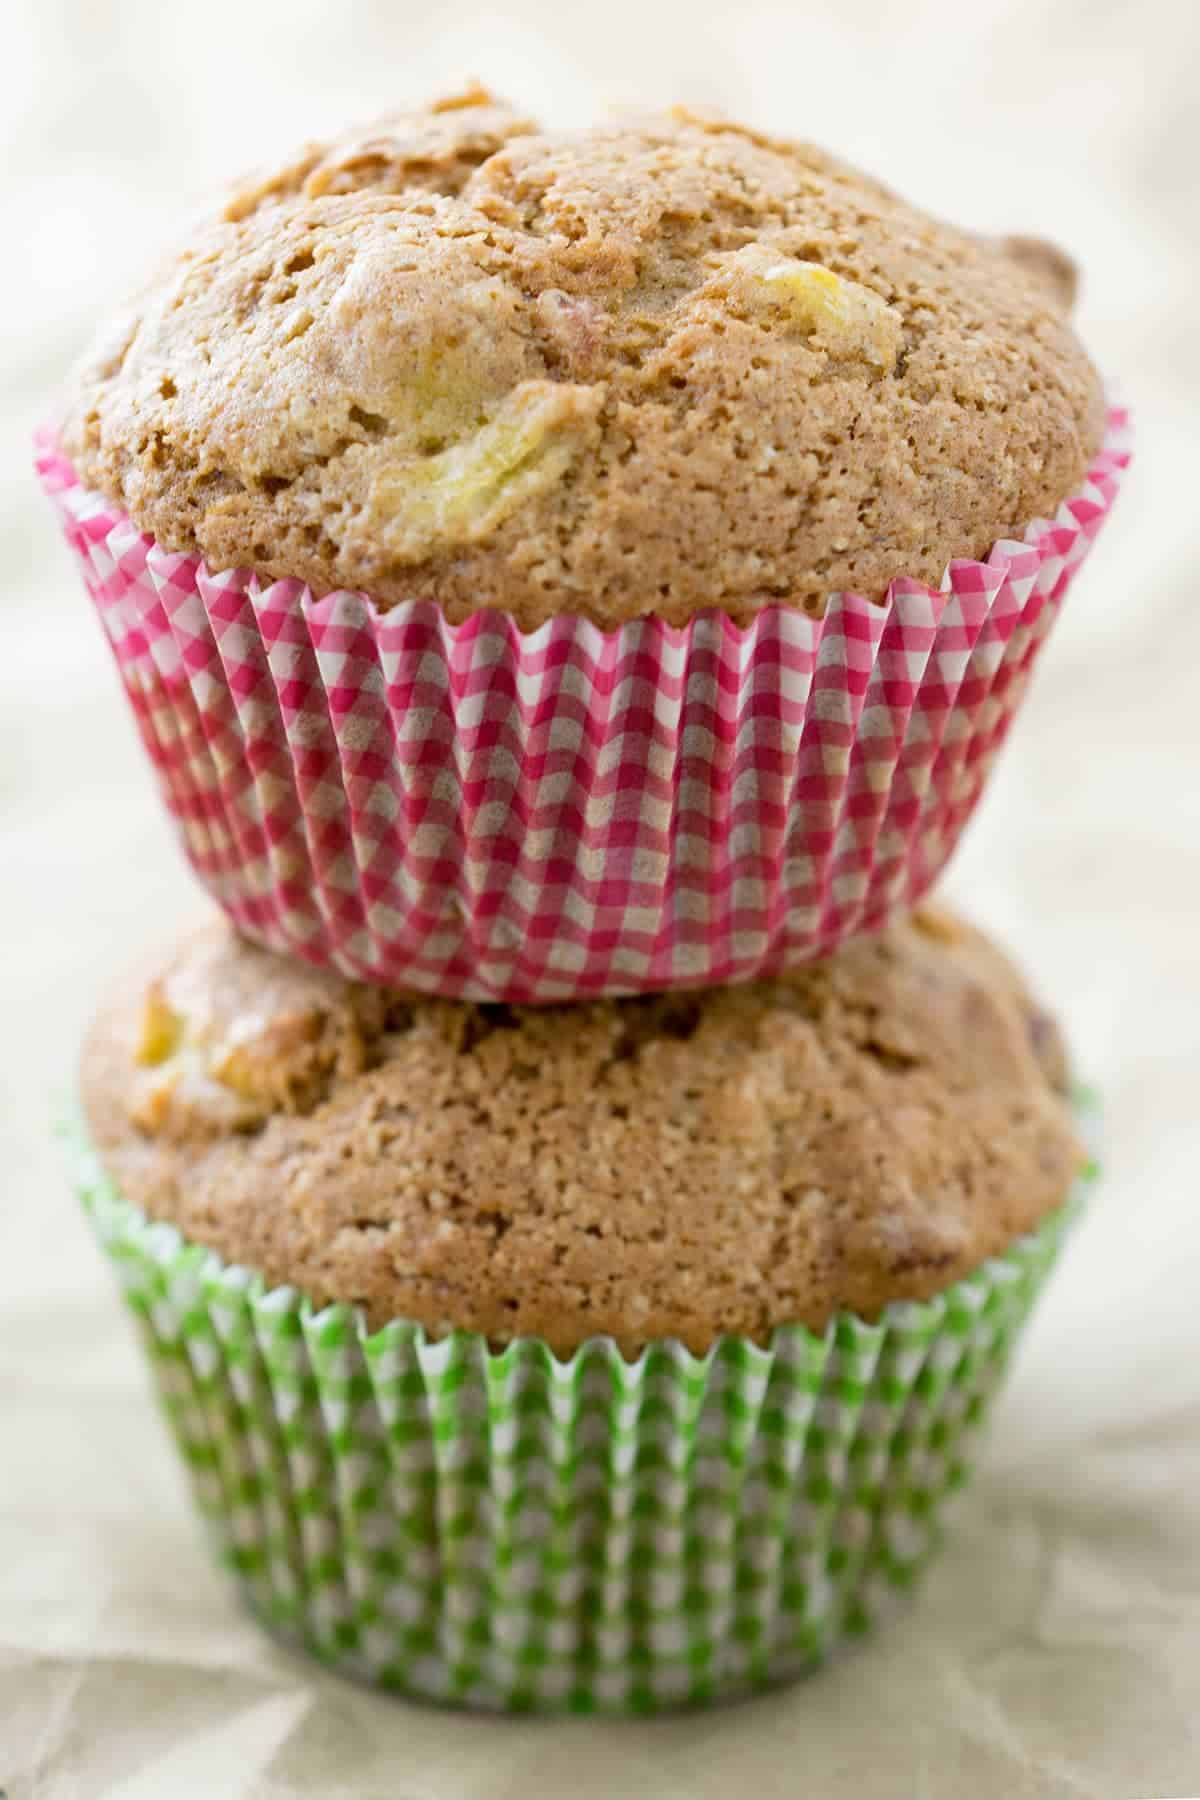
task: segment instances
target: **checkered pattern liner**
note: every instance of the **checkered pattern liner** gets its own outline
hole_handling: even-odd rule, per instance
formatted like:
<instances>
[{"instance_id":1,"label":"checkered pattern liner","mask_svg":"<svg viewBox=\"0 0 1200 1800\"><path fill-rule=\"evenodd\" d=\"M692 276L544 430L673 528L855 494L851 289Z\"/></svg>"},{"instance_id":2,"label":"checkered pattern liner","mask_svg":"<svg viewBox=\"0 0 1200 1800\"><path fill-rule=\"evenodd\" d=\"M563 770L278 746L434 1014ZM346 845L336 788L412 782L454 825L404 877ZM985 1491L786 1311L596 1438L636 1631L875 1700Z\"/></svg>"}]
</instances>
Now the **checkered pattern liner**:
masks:
<instances>
[{"instance_id":1,"label":"checkered pattern liner","mask_svg":"<svg viewBox=\"0 0 1200 1800\"><path fill-rule=\"evenodd\" d=\"M1112 504L1127 460L1125 412L1112 409L1104 445L1078 494L981 561L951 563L940 590L897 579L882 605L837 592L821 620L774 606L743 630L711 613L678 630L647 618L608 632L564 616L525 636L504 616L487 610L452 628L432 603L405 603L382 615L364 595L342 591L317 598L298 581L263 581L247 570L211 574L196 556L167 553L77 479L69 463L44 443L37 464L105 626L138 724L195 871L236 924L272 948L359 977L453 996L536 1001L751 979L824 953L914 904L938 876L973 808L1067 588Z\"/></svg>"},{"instance_id":2,"label":"checkered pattern liner","mask_svg":"<svg viewBox=\"0 0 1200 1800\"><path fill-rule=\"evenodd\" d=\"M593 1340L564 1362L528 1338L497 1352L466 1332L435 1341L405 1322L368 1334L352 1308L313 1309L292 1289L273 1290L124 1203L82 1146L78 1178L85 1206L133 1310L216 1552L265 1626L343 1672L413 1695L487 1709L641 1712L729 1697L801 1674L877 1619L913 1581L932 1547L943 1501L962 1479L971 1440L1081 1196L1030 1236L928 1304L894 1304L874 1326L843 1314L819 1337L797 1327L777 1330L768 1347L726 1338L702 1359L667 1341L626 1362L610 1339Z\"/></svg>"}]
</instances>

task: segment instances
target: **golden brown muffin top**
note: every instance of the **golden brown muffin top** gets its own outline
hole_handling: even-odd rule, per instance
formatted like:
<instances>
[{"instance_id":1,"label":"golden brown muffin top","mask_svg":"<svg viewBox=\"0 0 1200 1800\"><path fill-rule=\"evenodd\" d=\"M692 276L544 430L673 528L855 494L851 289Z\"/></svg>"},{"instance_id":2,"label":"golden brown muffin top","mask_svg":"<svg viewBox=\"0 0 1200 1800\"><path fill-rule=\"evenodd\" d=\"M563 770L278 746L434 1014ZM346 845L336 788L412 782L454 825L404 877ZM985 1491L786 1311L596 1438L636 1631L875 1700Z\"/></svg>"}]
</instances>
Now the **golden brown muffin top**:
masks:
<instances>
[{"instance_id":1,"label":"golden brown muffin top","mask_svg":"<svg viewBox=\"0 0 1200 1800\"><path fill-rule=\"evenodd\" d=\"M713 606L743 623L773 602L820 612L831 590L880 596L897 574L938 583L950 558L975 556L1055 507L1079 482L1103 432L1101 384L1067 323L1074 273L1062 254L1027 240L989 241L935 221L824 152L683 112L582 131L547 134L475 90L305 152L235 191L107 332L82 371L62 439L82 474L171 550L201 551L212 568L244 566L330 588L365 588L385 607L412 597L437 600L453 622L498 607L527 629L563 612L609 626L651 612L677 625Z\"/></svg>"},{"instance_id":2,"label":"golden brown muffin top","mask_svg":"<svg viewBox=\"0 0 1200 1800\"><path fill-rule=\"evenodd\" d=\"M762 1338L780 1323L822 1327L839 1308L872 1318L892 1299L929 1297L1029 1230L1066 1198L1078 1165L1059 1034L996 948L947 914L926 910L874 940L861 940L787 978L750 986L537 1009L441 1001L355 985L250 947L222 923L185 940L145 982L131 982L93 1027L84 1050L82 1095L100 1159L129 1200L224 1255L316 1300L358 1303L373 1325L407 1317L439 1333L457 1325L499 1340L530 1333L566 1354L591 1334L609 1333L631 1352L653 1338L676 1337L700 1353L722 1332Z\"/></svg>"}]
</instances>

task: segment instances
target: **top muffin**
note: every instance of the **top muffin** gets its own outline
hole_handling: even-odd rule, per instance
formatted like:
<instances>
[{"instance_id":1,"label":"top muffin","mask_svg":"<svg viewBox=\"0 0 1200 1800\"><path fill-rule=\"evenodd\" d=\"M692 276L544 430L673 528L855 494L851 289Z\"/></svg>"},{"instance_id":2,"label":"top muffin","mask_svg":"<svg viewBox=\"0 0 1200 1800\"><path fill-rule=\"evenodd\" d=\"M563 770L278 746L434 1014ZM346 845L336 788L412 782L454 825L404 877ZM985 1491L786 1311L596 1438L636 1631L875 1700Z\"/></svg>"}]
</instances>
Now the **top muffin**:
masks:
<instances>
[{"instance_id":1,"label":"top muffin","mask_svg":"<svg viewBox=\"0 0 1200 1800\"><path fill-rule=\"evenodd\" d=\"M84 367L61 437L85 482L120 504L165 547L329 589L365 588L383 608L414 597L435 600L454 623L485 607L508 611L525 630L563 613L611 626L647 613L677 624L715 607L743 623L772 603L819 613L832 590L880 597L898 574L937 584L950 558L975 556L1055 507L1080 481L1103 433L1102 386L1067 322L1073 282L1066 260L1027 240L989 241L938 223L824 152L683 112L579 132L546 134L478 89L301 153L278 170L237 189L106 333Z\"/></svg>"}]
</instances>

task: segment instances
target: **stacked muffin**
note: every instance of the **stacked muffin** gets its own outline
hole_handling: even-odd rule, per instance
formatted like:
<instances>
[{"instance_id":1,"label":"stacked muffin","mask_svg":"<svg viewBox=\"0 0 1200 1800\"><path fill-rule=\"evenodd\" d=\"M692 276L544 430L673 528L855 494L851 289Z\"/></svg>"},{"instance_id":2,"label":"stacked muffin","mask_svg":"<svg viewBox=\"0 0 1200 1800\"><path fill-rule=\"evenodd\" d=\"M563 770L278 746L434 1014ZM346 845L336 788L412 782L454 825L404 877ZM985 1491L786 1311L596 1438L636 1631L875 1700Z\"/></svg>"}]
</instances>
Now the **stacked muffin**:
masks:
<instances>
[{"instance_id":1,"label":"stacked muffin","mask_svg":"<svg viewBox=\"0 0 1200 1800\"><path fill-rule=\"evenodd\" d=\"M1111 503L1125 458L1116 414L1068 326L1071 269L1046 247L954 232L817 150L684 114L551 137L477 91L302 154L235 192L104 339L40 460L191 862L227 915L124 984L84 1052L83 1194L141 1325L203 1512L256 1614L338 1666L403 1690L478 1705L642 1709L726 1695L800 1671L870 1620L923 1563L944 1498L1072 1210L1081 1166L1058 1031L999 952L965 924L922 903L972 809L1066 587Z\"/></svg>"}]
</instances>

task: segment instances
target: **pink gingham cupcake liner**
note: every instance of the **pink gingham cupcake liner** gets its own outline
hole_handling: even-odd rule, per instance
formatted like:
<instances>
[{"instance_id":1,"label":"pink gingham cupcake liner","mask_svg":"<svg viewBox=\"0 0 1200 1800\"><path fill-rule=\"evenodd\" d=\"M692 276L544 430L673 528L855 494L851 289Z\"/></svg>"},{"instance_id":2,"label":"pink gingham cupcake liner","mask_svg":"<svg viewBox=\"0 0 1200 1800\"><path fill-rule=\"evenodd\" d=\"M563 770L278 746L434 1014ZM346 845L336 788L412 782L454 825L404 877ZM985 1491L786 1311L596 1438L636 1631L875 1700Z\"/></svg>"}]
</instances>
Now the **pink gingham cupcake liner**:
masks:
<instances>
[{"instance_id":1,"label":"pink gingham cupcake liner","mask_svg":"<svg viewBox=\"0 0 1200 1800\"><path fill-rule=\"evenodd\" d=\"M774 606L743 628L711 612L678 629L647 617L608 631L568 616L523 634L508 616L484 609L456 627L429 601L379 611L363 593L314 594L297 580L268 581L245 569L212 573L199 557L165 551L110 502L86 488L50 441L38 446L38 470L104 625L144 743L195 873L240 929L274 949L367 980L480 1000L543 1001L755 979L820 955L915 904L939 876L972 812L1069 585L1112 506L1128 461L1126 412L1113 406L1102 446L1077 493L980 561L951 562L940 589L898 578L881 603L837 592L821 618Z\"/></svg>"}]
</instances>

